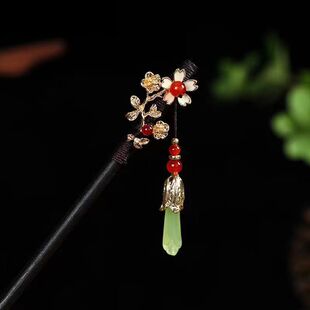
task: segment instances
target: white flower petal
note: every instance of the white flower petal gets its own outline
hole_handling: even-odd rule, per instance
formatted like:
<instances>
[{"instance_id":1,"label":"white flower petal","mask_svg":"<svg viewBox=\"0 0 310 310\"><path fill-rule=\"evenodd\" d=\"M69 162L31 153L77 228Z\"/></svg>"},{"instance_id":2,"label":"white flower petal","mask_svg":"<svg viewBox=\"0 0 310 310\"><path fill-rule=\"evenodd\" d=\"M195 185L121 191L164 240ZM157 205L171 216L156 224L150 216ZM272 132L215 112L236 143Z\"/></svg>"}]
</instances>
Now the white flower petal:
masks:
<instances>
[{"instance_id":1,"label":"white flower petal","mask_svg":"<svg viewBox=\"0 0 310 310\"><path fill-rule=\"evenodd\" d=\"M177 81L181 81L181 83L184 79L186 74L185 69L176 69L174 73L174 80Z\"/></svg>"},{"instance_id":2,"label":"white flower petal","mask_svg":"<svg viewBox=\"0 0 310 310\"><path fill-rule=\"evenodd\" d=\"M171 79L169 77L166 77L162 78L162 87L165 89L169 89L172 83Z\"/></svg>"},{"instance_id":3,"label":"white flower petal","mask_svg":"<svg viewBox=\"0 0 310 310\"><path fill-rule=\"evenodd\" d=\"M180 105L185 107L187 104L191 104L191 100L190 96L185 93L183 96L178 98L178 101Z\"/></svg>"},{"instance_id":4,"label":"white flower petal","mask_svg":"<svg viewBox=\"0 0 310 310\"><path fill-rule=\"evenodd\" d=\"M194 91L198 88L197 81L198 80L190 79L184 82L184 83L186 87L186 91Z\"/></svg>"},{"instance_id":5,"label":"white flower petal","mask_svg":"<svg viewBox=\"0 0 310 310\"><path fill-rule=\"evenodd\" d=\"M175 97L169 92L167 92L164 97L163 99L165 100L168 105L172 104L173 100L174 102Z\"/></svg>"}]
</instances>

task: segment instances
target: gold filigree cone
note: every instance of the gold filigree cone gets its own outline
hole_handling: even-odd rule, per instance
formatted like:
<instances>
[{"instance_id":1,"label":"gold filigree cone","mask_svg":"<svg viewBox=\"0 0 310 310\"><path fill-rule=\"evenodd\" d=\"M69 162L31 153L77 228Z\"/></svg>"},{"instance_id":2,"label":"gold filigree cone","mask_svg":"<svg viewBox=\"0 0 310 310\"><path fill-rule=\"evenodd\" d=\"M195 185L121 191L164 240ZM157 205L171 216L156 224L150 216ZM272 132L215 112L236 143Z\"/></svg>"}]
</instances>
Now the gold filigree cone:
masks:
<instances>
[{"instance_id":1,"label":"gold filigree cone","mask_svg":"<svg viewBox=\"0 0 310 310\"><path fill-rule=\"evenodd\" d=\"M172 175L165 181L163 195L163 202L161 207L160 210L164 210L168 208L174 213L178 213L179 212L183 209L184 205L185 196L184 187L183 181L179 175L174 176Z\"/></svg>"}]
</instances>

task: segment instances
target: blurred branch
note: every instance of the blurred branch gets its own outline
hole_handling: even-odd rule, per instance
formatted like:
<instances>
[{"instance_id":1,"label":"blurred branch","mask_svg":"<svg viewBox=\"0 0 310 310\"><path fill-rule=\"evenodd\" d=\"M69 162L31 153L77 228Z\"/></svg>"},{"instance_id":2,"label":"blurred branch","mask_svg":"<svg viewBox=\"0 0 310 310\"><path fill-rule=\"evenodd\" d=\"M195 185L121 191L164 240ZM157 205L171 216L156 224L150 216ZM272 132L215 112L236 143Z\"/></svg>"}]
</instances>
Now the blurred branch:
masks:
<instances>
[{"instance_id":1,"label":"blurred branch","mask_svg":"<svg viewBox=\"0 0 310 310\"><path fill-rule=\"evenodd\" d=\"M218 76L213 84L212 89L213 94L219 101L226 102L236 102L240 100L254 101L275 102L285 90L291 81L289 54L287 49L276 35L269 35L265 41L265 45L264 52L251 52L242 60L238 62L228 59L222 61L219 65L219 72Z\"/></svg>"},{"instance_id":2,"label":"blurred branch","mask_svg":"<svg viewBox=\"0 0 310 310\"><path fill-rule=\"evenodd\" d=\"M55 39L52 40L24 45L10 48L0 51L0 76L9 77L18 77L23 75L30 71L34 67L40 64L53 59L61 56L65 53L66 49L66 42L62 39Z\"/></svg>"}]
</instances>

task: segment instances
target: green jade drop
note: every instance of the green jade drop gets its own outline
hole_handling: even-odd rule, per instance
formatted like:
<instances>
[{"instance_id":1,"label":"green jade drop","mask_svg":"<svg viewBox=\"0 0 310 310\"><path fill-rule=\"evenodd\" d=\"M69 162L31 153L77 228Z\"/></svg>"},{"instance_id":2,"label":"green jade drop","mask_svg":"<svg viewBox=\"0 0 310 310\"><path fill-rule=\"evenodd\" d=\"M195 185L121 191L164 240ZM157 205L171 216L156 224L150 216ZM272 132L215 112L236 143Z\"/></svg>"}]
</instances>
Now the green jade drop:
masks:
<instances>
[{"instance_id":1,"label":"green jade drop","mask_svg":"<svg viewBox=\"0 0 310 310\"><path fill-rule=\"evenodd\" d=\"M182 169L182 163L180 160L181 156L180 155L181 149L178 144L179 140L176 138L174 138L170 147L169 148L169 154L170 152L169 160L166 167L170 175L166 180L164 184L163 198L163 202L160 210L165 212L163 235L163 239L162 244L165 251L170 255L175 256L178 252L182 245L182 243L180 213L184 206L185 194L183 181L179 175Z\"/></svg>"},{"instance_id":2,"label":"green jade drop","mask_svg":"<svg viewBox=\"0 0 310 310\"><path fill-rule=\"evenodd\" d=\"M164 225L163 234L163 247L167 254L174 256L177 254L182 245L181 227L180 216L180 212L176 213L173 213L169 207L165 211Z\"/></svg>"}]
</instances>

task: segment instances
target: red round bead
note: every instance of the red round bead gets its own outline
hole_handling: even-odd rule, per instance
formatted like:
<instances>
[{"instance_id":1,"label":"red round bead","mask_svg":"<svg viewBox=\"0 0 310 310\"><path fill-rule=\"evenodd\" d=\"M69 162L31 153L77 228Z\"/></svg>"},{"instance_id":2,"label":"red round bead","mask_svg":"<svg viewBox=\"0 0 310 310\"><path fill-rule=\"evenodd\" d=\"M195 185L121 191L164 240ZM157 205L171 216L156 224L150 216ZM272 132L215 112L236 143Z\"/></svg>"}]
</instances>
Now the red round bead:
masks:
<instances>
[{"instance_id":1,"label":"red round bead","mask_svg":"<svg viewBox=\"0 0 310 310\"><path fill-rule=\"evenodd\" d=\"M152 135L153 131L153 129L152 125L148 124L146 124L142 126L141 131L143 135L148 136Z\"/></svg>"},{"instance_id":2,"label":"red round bead","mask_svg":"<svg viewBox=\"0 0 310 310\"><path fill-rule=\"evenodd\" d=\"M177 174L182 171L183 166L182 165L181 161L179 160L169 160L166 167L167 167L168 172L172 174Z\"/></svg>"},{"instance_id":3,"label":"red round bead","mask_svg":"<svg viewBox=\"0 0 310 310\"><path fill-rule=\"evenodd\" d=\"M172 144L169 148L169 153L173 156L179 155L181 153L181 149L179 145L177 144Z\"/></svg>"},{"instance_id":4,"label":"red round bead","mask_svg":"<svg viewBox=\"0 0 310 310\"><path fill-rule=\"evenodd\" d=\"M174 97L178 97L182 95L186 92L186 88L184 83L180 81L176 81L172 82L172 83L170 87L170 92Z\"/></svg>"}]
</instances>

